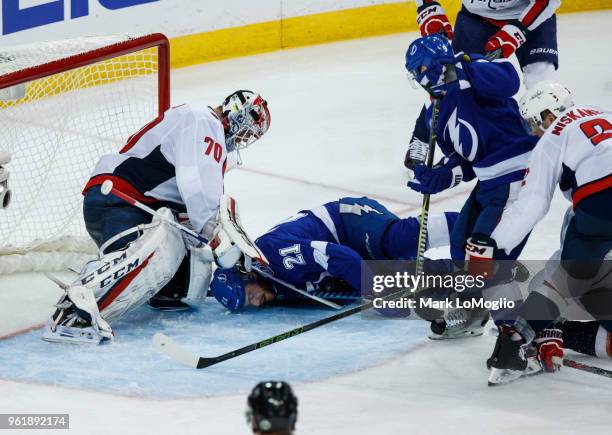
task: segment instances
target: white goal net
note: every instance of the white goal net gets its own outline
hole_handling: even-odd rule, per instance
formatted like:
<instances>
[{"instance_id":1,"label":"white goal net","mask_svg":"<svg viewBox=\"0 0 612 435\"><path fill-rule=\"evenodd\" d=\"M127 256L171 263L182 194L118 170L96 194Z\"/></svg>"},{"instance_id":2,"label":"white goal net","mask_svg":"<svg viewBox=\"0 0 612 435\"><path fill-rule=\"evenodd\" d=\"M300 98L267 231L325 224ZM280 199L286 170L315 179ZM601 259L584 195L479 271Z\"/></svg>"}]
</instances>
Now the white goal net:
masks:
<instances>
[{"instance_id":1,"label":"white goal net","mask_svg":"<svg viewBox=\"0 0 612 435\"><path fill-rule=\"evenodd\" d=\"M83 222L81 193L100 155L119 151L130 136L146 124L162 114L169 106L169 56L168 41L162 34L135 37L123 36L82 38L0 48L0 148L10 152L13 158L9 165L12 200L9 208L0 212L0 273L25 270L62 269L70 260L70 254L94 253L95 247L88 237Z\"/></svg>"}]
</instances>

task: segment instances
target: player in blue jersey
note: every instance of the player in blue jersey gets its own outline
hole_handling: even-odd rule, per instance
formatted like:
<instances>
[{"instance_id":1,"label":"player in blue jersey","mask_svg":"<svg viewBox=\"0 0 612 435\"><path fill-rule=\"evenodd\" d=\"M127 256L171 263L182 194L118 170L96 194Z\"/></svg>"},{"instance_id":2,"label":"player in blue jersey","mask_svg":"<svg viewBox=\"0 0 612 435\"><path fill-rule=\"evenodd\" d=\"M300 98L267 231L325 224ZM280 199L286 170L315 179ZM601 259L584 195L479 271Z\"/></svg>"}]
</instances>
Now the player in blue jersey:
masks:
<instances>
[{"instance_id":1,"label":"player in blue jersey","mask_svg":"<svg viewBox=\"0 0 612 435\"><path fill-rule=\"evenodd\" d=\"M451 25L442 6L443 1L429 0L417 0L417 20L422 36L437 34L443 34L451 41L454 52L474 53L484 55L499 51L502 56L507 58L515 54L522 71L526 88L529 89L541 80L554 80L558 66L557 30L555 10L560 6L560 0L505 0L501 1L481 0L463 0L463 5L456 18L454 29ZM417 120L409 148L404 163L410 169L423 143L427 142L424 108Z\"/></svg>"},{"instance_id":2,"label":"player in blue jersey","mask_svg":"<svg viewBox=\"0 0 612 435\"><path fill-rule=\"evenodd\" d=\"M461 182L477 178L478 182L465 203L456 222L450 237L452 260L474 259L482 254L470 248L481 238L490 236L502 215L503 209L514 200L520 188L530 153L538 140L526 131L516 102L512 97L519 90L520 82L518 73L510 62L505 60L490 61L479 55L468 56L462 53L455 54L448 40L438 35L430 35L416 40L409 46L406 56L406 67L415 80L435 98L440 98L439 113L436 127L437 145L446 157L432 169L422 164L414 166L415 179L409 182L409 187L417 192L435 194L455 186ZM528 234L511 251L496 250L491 255L498 260L516 260L527 240ZM490 284L500 284L512 278L513 261L503 262L505 267L496 274L496 281ZM428 123L431 116L431 107L427 114Z\"/></svg>"},{"instance_id":3,"label":"player in blue jersey","mask_svg":"<svg viewBox=\"0 0 612 435\"><path fill-rule=\"evenodd\" d=\"M375 200L364 197L360 198L343 198L309 210L300 211L297 215L278 225L257 239L255 243L270 263L265 272L293 286L311 293L323 289L343 289L358 296L360 287L361 265L362 260L409 260L416 256L420 221L414 217L400 219ZM258 306L274 300L294 300L302 297L297 292L263 277L255 265L253 273L243 273L237 268L216 270L211 285L211 290L219 302L232 311L238 311L246 305ZM428 231L428 248L448 245L450 233L458 213L448 212L429 216Z\"/></svg>"}]
</instances>

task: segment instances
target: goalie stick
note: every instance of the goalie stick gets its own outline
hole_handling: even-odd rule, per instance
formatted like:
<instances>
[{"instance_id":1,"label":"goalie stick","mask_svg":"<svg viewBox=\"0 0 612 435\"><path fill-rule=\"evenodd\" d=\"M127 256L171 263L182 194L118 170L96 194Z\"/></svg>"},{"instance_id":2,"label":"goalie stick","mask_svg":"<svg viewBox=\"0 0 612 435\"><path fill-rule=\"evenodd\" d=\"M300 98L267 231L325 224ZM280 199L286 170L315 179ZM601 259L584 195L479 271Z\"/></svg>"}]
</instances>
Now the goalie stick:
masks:
<instances>
[{"instance_id":1,"label":"goalie stick","mask_svg":"<svg viewBox=\"0 0 612 435\"><path fill-rule=\"evenodd\" d=\"M157 217L164 222L169 224L192 237L201 242L206 246L208 246L208 240L207 240L199 234L175 221L167 218L159 213L155 210L138 201L130 196L115 188L111 180L105 180L101 186L101 193L106 196L111 193L121 199L153 216ZM210 250L210 262L214 261L212 250Z\"/></svg>"}]
</instances>

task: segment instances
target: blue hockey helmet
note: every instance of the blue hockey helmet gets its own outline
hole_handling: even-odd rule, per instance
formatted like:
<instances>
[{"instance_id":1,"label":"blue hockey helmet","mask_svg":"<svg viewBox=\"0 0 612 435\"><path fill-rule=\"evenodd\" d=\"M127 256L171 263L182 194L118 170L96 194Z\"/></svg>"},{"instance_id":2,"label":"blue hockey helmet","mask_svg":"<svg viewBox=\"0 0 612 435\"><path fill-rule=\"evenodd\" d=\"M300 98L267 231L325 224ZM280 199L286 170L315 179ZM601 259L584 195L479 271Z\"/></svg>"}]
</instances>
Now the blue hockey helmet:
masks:
<instances>
[{"instance_id":1,"label":"blue hockey helmet","mask_svg":"<svg viewBox=\"0 0 612 435\"><path fill-rule=\"evenodd\" d=\"M240 311L244 307L246 298L245 284L239 272L234 268L224 269L218 268L214 273L210 286L214 296L218 302L231 311L234 312Z\"/></svg>"},{"instance_id":2,"label":"blue hockey helmet","mask_svg":"<svg viewBox=\"0 0 612 435\"><path fill-rule=\"evenodd\" d=\"M444 85L445 64L455 64L454 53L451 44L448 39L440 35L434 34L423 37L417 39L410 44L406 53L406 60L405 67L414 80L429 92L436 96L436 87ZM425 67L423 72L421 67Z\"/></svg>"}]
</instances>

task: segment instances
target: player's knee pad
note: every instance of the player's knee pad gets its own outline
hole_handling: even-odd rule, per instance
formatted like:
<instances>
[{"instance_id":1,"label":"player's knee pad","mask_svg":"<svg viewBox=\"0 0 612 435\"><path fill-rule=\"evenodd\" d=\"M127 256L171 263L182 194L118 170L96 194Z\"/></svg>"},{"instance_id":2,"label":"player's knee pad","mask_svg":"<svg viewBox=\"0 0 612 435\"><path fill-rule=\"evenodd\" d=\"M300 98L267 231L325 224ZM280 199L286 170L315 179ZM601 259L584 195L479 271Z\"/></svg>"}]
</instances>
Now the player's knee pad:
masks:
<instances>
[{"instance_id":1,"label":"player's knee pad","mask_svg":"<svg viewBox=\"0 0 612 435\"><path fill-rule=\"evenodd\" d=\"M126 313L142 304L154 295L170 281L178 269L186 253L186 247L180 231L154 217L152 223L134 228L142 234L124 249L105 255L100 259L90 263L85 272L79 278L76 283L86 286L92 290L96 298L100 312L107 321L111 322L121 317ZM169 218L174 219L170 209L160 209L159 212Z\"/></svg>"}]
</instances>

